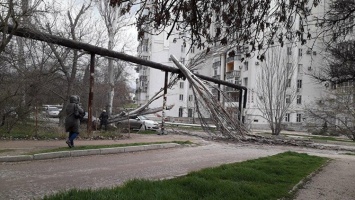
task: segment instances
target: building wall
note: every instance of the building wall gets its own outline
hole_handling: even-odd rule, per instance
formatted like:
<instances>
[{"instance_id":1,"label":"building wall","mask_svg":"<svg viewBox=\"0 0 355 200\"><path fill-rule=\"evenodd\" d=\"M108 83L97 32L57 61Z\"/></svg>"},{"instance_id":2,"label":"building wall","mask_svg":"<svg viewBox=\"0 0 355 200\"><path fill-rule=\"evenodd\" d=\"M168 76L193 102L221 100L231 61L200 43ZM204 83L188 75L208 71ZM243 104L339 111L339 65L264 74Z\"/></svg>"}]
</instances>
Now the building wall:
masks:
<instances>
[{"instance_id":1,"label":"building wall","mask_svg":"<svg viewBox=\"0 0 355 200\"><path fill-rule=\"evenodd\" d=\"M253 56L242 61L239 55L243 55L243 49L248 47L232 48L223 47L213 49L211 54L207 56L202 64L194 71L205 75L239 84L248 88L247 108L242 112L245 117L245 121L251 128L268 128L268 123L263 117L257 106L258 90L257 83L258 75L263 64L254 56ZM287 47L291 47L292 51L292 57L296 66L296 72L292 78L291 85L297 88L297 81L302 79L302 86L296 94L301 96L301 104L297 104L297 97L292 103L292 105L288 112L291 115L289 121L285 121L286 125L298 128L307 124L307 117L304 113L305 106L309 106L321 96L326 87L322 84L317 83L310 75L324 64L323 44L319 40L315 42L311 40L304 45L290 42L284 46L287 52ZM166 39L166 32L156 36L149 36L150 46L148 53L150 60L167 65L174 66L169 59L169 55L174 55L178 58L185 58L186 64L194 54L189 54L180 50L184 41L177 39L175 42L173 37ZM172 110L166 111L166 116L177 117L188 117L190 108L192 111L192 117L197 117L195 110L193 101L189 101L189 96L193 94L188 81L179 80L172 90L168 90L167 101L167 105L175 104ZM138 93L136 98L140 97L139 103L145 102L164 86L164 78L165 72L154 69L149 69L148 86L147 94ZM314 11L318 16L324 13L326 3L322 2ZM228 73L231 69L240 73L240 77L236 79L228 78ZM238 107L239 100L228 104L222 97L221 102L227 107ZM162 98L152 103L150 107L157 107L162 106ZM314 35L320 32L319 27L314 26L310 26ZM236 52L232 62L230 62L229 54L232 50ZM299 28L298 18L296 17L293 27L295 30ZM297 114L301 114L301 120L297 123ZM180 89L180 82L184 86ZM214 64L220 62L219 66ZM183 111L181 116L181 108ZM190 45L186 44L187 48ZM233 64L233 69L230 68Z\"/></svg>"}]
</instances>

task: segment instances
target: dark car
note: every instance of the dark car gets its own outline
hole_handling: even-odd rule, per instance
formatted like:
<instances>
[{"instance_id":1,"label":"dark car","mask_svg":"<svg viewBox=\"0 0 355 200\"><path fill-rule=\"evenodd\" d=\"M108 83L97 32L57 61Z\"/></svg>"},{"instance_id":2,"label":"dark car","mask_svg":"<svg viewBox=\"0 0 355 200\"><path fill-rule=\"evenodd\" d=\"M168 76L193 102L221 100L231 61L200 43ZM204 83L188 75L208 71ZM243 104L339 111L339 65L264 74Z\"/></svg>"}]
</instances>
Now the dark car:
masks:
<instances>
[{"instance_id":1,"label":"dark car","mask_svg":"<svg viewBox=\"0 0 355 200\"><path fill-rule=\"evenodd\" d=\"M126 129L129 128L135 130L155 130L159 129L159 125L158 122L156 122L147 118L144 116L133 116L128 119L117 122L117 124L116 124L118 128L122 128Z\"/></svg>"}]
</instances>

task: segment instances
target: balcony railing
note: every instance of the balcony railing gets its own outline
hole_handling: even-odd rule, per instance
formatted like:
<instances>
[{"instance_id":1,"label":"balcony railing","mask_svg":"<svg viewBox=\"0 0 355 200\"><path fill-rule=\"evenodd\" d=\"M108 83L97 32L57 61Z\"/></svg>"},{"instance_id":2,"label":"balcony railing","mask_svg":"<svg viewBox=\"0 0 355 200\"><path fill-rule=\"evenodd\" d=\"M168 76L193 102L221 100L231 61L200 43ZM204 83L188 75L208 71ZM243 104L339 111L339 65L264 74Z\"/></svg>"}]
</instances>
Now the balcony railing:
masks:
<instances>
[{"instance_id":1,"label":"balcony railing","mask_svg":"<svg viewBox=\"0 0 355 200\"><path fill-rule=\"evenodd\" d=\"M222 66L221 65L221 61L216 61L218 62L214 62L212 67L215 68Z\"/></svg>"},{"instance_id":2,"label":"balcony railing","mask_svg":"<svg viewBox=\"0 0 355 200\"><path fill-rule=\"evenodd\" d=\"M226 87L225 91L226 89L226 92L232 92L239 91L234 88L230 87Z\"/></svg>"},{"instance_id":3,"label":"balcony railing","mask_svg":"<svg viewBox=\"0 0 355 200\"><path fill-rule=\"evenodd\" d=\"M143 75L139 77L141 81L147 81L147 76Z\"/></svg>"},{"instance_id":4,"label":"balcony railing","mask_svg":"<svg viewBox=\"0 0 355 200\"><path fill-rule=\"evenodd\" d=\"M212 78L217 79L221 80L220 79L220 75L215 75L213 76L212 77Z\"/></svg>"},{"instance_id":5,"label":"balcony railing","mask_svg":"<svg viewBox=\"0 0 355 200\"><path fill-rule=\"evenodd\" d=\"M226 72L226 79L239 78L240 78L240 71L234 70L232 71Z\"/></svg>"}]
</instances>

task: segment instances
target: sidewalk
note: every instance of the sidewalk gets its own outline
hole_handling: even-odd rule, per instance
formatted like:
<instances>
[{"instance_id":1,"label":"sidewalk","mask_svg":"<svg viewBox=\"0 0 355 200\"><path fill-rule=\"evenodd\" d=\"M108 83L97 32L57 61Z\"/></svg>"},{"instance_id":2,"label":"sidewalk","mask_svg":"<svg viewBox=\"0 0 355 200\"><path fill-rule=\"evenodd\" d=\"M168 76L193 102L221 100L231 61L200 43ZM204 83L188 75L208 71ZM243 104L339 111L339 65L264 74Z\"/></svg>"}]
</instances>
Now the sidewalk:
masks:
<instances>
[{"instance_id":1,"label":"sidewalk","mask_svg":"<svg viewBox=\"0 0 355 200\"><path fill-rule=\"evenodd\" d=\"M68 151L27 155L32 154L42 150L59 148L60 147L67 147L65 140L49 140L45 141L33 140L9 141L0 141L0 162L6 162L36 160L56 158L67 157L71 157L89 155L102 154L117 153L148 150L163 148L169 148L178 146L178 144L170 142L177 141L190 141L196 143L202 142L203 140L196 137L170 134L166 135L146 134L148 135L136 134L130 134L130 135L118 140L94 140L78 139L74 142L76 146L96 145L129 144L138 143L166 142L166 144L156 145L157 144L148 145L132 146L112 148L107 148L88 150L80 150L74 151L75 147L71 149L68 147Z\"/></svg>"}]
</instances>

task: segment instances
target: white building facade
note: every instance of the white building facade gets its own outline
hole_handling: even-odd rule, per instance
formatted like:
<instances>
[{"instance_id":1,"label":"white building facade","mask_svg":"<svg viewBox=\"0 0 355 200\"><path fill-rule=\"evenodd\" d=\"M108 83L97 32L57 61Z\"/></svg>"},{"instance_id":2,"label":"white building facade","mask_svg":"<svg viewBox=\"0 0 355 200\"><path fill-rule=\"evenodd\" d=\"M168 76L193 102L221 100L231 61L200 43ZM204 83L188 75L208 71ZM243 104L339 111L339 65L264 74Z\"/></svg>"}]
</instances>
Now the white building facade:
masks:
<instances>
[{"instance_id":1,"label":"white building facade","mask_svg":"<svg viewBox=\"0 0 355 200\"><path fill-rule=\"evenodd\" d=\"M258 77L262 68L264 63L253 56L242 60L248 50L249 46L241 46L233 48L225 47L216 48L212 48L212 53L208 54L195 72L218 79L224 80L248 88L246 108L242 110L243 120L252 128L268 128L268 123L258 108L257 104L258 92ZM310 105L316 101L321 96L326 87L322 84L317 83L311 76L312 72L324 64L322 55L323 47L320 41L315 42L311 40L302 46L299 42L292 42L292 37L289 42L285 43L284 50L285 55L291 57L295 66L295 72L290 81L290 86L297 89L295 99L289 102L291 105L284 118L284 123L287 128L292 129L304 129L307 124L307 117L304 111L305 107ZM188 52L189 45L179 38L179 34L166 40L166 32L158 35L147 35L140 41L140 45L138 49L139 57L170 66L174 66L169 58L171 54L180 59L181 63L188 63L197 52L192 51ZM172 90L168 90L167 105L174 104L173 110L166 111L166 115L172 117L188 118L190 123L196 117L195 112L194 101L191 89L187 81L179 80ZM164 80L165 72L144 66L138 66L136 71L140 74L137 80L137 87L136 96L138 105L144 103L164 86ZM220 100L227 110L233 113L237 113L239 108L239 102L242 101L240 91L231 88L220 86L228 95L228 99L221 98ZM324 1L321 1L319 6L314 9L315 13L321 15L326 8ZM299 29L302 24L298 23L299 19L296 15L292 24L292 29ZM150 105L151 108L162 106L162 98ZM316 25L307 27L314 29L314 35L318 31ZM212 92L217 95L216 91L211 89Z\"/></svg>"}]
</instances>

